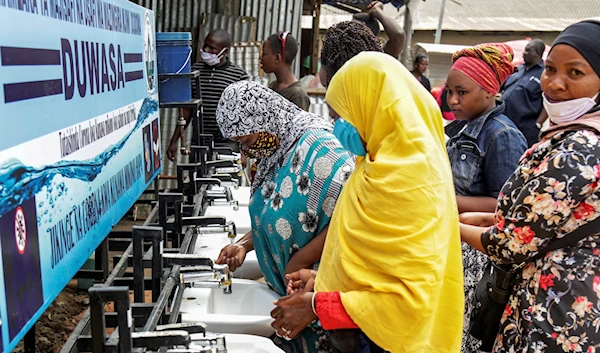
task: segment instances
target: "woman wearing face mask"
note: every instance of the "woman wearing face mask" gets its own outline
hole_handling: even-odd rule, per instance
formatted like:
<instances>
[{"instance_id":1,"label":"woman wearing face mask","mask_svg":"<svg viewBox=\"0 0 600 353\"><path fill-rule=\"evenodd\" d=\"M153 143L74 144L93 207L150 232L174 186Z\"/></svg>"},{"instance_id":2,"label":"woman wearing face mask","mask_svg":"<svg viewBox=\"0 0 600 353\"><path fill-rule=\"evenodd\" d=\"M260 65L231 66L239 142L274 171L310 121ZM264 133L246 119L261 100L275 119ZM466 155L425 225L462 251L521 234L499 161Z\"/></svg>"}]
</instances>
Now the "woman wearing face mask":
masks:
<instances>
[{"instance_id":1,"label":"woman wearing face mask","mask_svg":"<svg viewBox=\"0 0 600 353\"><path fill-rule=\"evenodd\" d=\"M233 271L242 264L248 251L255 250L266 281L280 295L286 294L286 274L305 268L315 268L320 259L327 232L329 221L344 183L354 168L353 159L332 134L332 125L319 116L307 113L275 92L254 82L243 81L231 85L223 93L217 111L217 120L224 136L240 143L242 152L248 157L260 159L258 171L252 184L249 210L252 221L252 232L247 234L239 241L222 249L217 263L227 263ZM290 344L276 338L276 343L289 352L304 352L304 346L309 353L324 349L325 341L319 331L309 327ZM279 333L282 338L289 338L284 327Z\"/></svg>"},{"instance_id":2,"label":"woman wearing face mask","mask_svg":"<svg viewBox=\"0 0 600 353\"><path fill-rule=\"evenodd\" d=\"M291 287L302 288L294 294L280 299L271 314L276 321L271 325L281 333L283 328L290 331L292 338L317 318L326 330L336 330L331 333L332 352L367 352L456 353L460 351L463 301L463 285L457 211L450 166L445 153L443 124L439 109L434 99L403 65L389 55L373 52L363 52L348 61L332 78L326 98L332 109L345 119L337 119L334 132L344 146L358 155L356 169L350 177L334 211L313 292L310 272L301 271Z\"/></svg>"},{"instance_id":3,"label":"woman wearing face mask","mask_svg":"<svg viewBox=\"0 0 600 353\"><path fill-rule=\"evenodd\" d=\"M558 36L548 56L541 80L545 108L553 125L542 134L542 141L528 150L521 160L519 166L502 188L495 214L461 214L461 234L463 241L487 255L495 264L519 266L518 277L500 323L500 329L492 352L596 352L600 344L599 322L600 276L600 254L598 247L600 236L600 110L597 94L600 90L600 47L596 41L600 36L600 22L584 21L568 27Z\"/></svg>"}]
</instances>

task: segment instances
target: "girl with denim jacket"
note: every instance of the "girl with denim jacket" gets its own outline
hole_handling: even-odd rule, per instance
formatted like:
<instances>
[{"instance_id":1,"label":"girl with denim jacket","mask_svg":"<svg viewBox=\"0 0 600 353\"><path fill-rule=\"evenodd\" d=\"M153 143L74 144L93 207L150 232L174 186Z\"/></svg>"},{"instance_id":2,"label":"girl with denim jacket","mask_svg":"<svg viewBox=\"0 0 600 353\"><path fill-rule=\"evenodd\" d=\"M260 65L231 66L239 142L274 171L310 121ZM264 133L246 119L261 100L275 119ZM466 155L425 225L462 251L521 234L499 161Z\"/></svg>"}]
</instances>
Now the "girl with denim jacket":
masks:
<instances>
[{"instance_id":1,"label":"girl with denim jacket","mask_svg":"<svg viewBox=\"0 0 600 353\"><path fill-rule=\"evenodd\" d=\"M492 353L531 353L600 352L600 347L600 117L600 22L588 20L568 26L556 39L548 55L541 81L544 106L553 125L541 134L541 141L527 151L514 172L503 186L495 213L461 214L461 237L464 242L484 253L497 265L519 267L510 297L501 318L498 332ZM562 248L551 250L558 240L564 242Z\"/></svg>"},{"instance_id":2,"label":"girl with denim jacket","mask_svg":"<svg viewBox=\"0 0 600 353\"><path fill-rule=\"evenodd\" d=\"M465 127L446 143L452 169L459 212L493 212L496 206L496 200L503 185L515 169L521 156L527 148L526 139L510 119L502 114L504 110L504 103L494 99L505 79L514 72L512 48L502 44L484 44L471 48L466 48L454 54L452 67L449 73L446 86L448 104L457 120L463 120L467 122ZM463 244L463 261L465 285L465 312L462 353L478 352L481 343L468 334L469 320L472 309L472 302L475 286L483 276L483 272L488 260L486 256Z\"/></svg>"}]
</instances>

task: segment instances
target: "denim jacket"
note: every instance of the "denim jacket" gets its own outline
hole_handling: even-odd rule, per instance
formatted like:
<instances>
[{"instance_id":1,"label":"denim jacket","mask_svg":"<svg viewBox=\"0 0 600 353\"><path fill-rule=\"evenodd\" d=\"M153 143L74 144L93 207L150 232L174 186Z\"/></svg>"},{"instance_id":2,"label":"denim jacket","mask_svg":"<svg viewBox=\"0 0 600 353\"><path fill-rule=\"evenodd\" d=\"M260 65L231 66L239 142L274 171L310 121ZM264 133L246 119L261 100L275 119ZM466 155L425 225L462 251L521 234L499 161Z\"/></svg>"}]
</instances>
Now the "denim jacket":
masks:
<instances>
[{"instance_id":1,"label":"denim jacket","mask_svg":"<svg viewBox=\"0 0 600 353\"><path fill-rule=\"evenodd\" d=\"M520 159L527 147L526 139L513 122L506 116L502 114L504 110L504 102L498 101L496 108L484 115L471 121L457 134L448 140L447 147L452 169L456 193L465 196L485 196L497 198L502 186L515 170Z\"/></svg>"}]
</instances>

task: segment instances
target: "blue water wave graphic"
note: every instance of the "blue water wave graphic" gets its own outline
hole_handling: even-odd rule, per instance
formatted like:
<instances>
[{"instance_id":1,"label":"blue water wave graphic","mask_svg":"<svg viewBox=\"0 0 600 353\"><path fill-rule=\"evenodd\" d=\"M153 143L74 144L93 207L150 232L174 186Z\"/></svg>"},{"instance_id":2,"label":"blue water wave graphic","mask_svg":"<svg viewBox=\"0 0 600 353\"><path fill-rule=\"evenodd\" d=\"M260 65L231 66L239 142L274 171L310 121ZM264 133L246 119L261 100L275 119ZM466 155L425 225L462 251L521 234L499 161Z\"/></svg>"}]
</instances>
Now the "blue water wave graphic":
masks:
<instances>
[{"instance_id":1,"label":"blue water wave graphic","mask_svg":"<svg viewBox=\"0 0 600 353\"><path fill-rule=\"evenodd\" d=\"M52 182L55 177L60 176L69 179L75 179L87 182L93 181L100 173L104 167L123 147L133 133L141 127L144 123L159 107L158 101L147 97L141 107L134 128L117 143L108 147L104 152L93 158L79 161L75 160L63 161L38 168L23 165L18 159L8 159L0 168L0 217L34 196L46 186L49 190L54 189ZM64 182L57 186L64 190Z\"/></svg>"}]
</instances>

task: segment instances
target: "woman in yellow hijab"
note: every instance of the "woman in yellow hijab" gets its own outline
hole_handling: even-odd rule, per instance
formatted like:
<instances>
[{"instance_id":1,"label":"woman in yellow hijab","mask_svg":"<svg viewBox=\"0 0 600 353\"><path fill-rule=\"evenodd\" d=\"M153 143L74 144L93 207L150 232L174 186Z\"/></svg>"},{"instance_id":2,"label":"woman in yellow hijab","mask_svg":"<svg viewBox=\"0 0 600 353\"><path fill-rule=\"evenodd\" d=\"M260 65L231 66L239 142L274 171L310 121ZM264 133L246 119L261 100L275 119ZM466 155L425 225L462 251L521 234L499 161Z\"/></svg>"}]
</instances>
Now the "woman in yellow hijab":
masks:
<instances>
[{"instance_id":1,"label":"woman in yellow hijab","mask_svg":"<svg viewBox=\"0 0 600 353\"><path fill-rule=\"evenodd\" d=\"M334 130L343 145L358 155L356 169L347 182L334 211L313 292L306 271L290 276L292 287L300 285L301 290L276 302L273 327L284 336L292 337L317 318L326 330L356 329L332 332L333 352L373 352L380 351L421 353L460 352L464 301L460 239L456 203L451 171L445 149L442 119L435 100L399 61L383 53L364 52L350 60L333 76L325 100L340 117ZM342 342L336 338L341 333L347 336L350 332L358 332L357 337L343 341L348 344L355 342L353 348L340 347Z\"/></svg>"}]
</instances>

